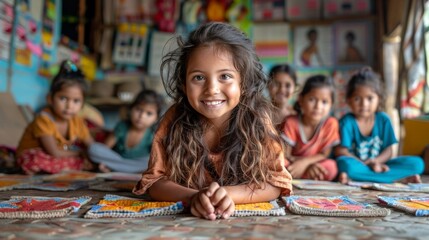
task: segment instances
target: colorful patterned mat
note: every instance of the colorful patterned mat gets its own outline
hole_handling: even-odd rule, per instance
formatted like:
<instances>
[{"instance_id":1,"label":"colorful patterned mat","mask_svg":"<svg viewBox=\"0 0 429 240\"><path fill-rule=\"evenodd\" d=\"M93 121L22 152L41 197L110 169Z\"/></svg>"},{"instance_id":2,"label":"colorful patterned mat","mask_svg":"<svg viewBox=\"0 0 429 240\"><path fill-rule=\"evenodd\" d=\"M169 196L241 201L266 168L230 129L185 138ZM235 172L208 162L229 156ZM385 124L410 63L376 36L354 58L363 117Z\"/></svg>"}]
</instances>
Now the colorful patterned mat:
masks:
<instances>
[{"instance_id":1,"label":"colorful patterned mat","mask_svg":"<svg viewBox=\"0 0 429 240\"><path fill-rule=\"evenodd\" d=\"M266 202L247 204L239 204L235 205L235 210L233 214L230 216L235 217L258 216L282 216L286 215L285 209L284 207L280 207L278 203L275 201L269 201L271 202Z\"/></svg>"},{"instance_id":2,"label":"colorful patterned mat","mask_svg":"<svg viewBox=\"0 0 429 240\"><path fill-rule=\"evenodd\" d=\"M108 172L110 173L100 173L96 176L99 178L107 179L109 180L128 181L134 181L136 182L140 180L142 176L141 172L137 174L133 173L111 172Z\"/></svg>"},{"instance_id":3,"label":"colorful patterned mat","mask_svg":"<svg viewBox=\"0 0 429 240\"><path fill-rule=\"evenodd\" d=\"M56 174L49 175L44 177L45 182L46 181L62 181L60 182L67 181L90 181L96 179L97 175L97 173L82 171L66 171L68 172L64 172Z\"/></svg>"},{"instance_id":4,"label":"colorful patterned mat","mask_svg":"<svg viewBox=\"0 0 429 240\"><path fill-rule=\"evenodd\" d=\"M114 192L119 191L124 191L131 192L135 185L136 185L136 181L104 181L102 182L98 182L89 185L89 189L93 190L102 191Z\"/></svg>"},{"instance_id":5,"label":"colorful patterned mat","mask_svg":"<svg viewBox=\"0 0 429 240\"><path fill-rule=\"evenodd\" d=\"M384 208L380 208L370 204L358 202L346 196L320 197L322 196L292 196L283 198L285 200L287 208L293 213L307 215L330 216L355 217L370 217L385 216L390 214L390 210Z\"/></svg>"},{"instance_id":6,"label":"colorful patterned mat","mask_svg":"<svg viewBox=\"0 0 429 240\"><path fill-rule=\"evenodd\" d=\"M88 187L88 182L77 181L73 182L69 181L56 181L54 182L30 183L26 184L22 184L14 186L13 189L34 189L38 190L55 191L66 191L75 190L83 188Z\"/></svg>"},{"instance_id":7,"label":"colorful patterned mat","mask_svg":"<svg viewBox=\"0 0 429 240\"><path fill-rule=\"evenodd\" d=\"M22 184L34 182L40 182L42 178L38 177L35 177L27 175L11 174L9 175L3 174L1 175L0 176L0 191L12 190L13 189L18 186Z\"/></svg>"},{"instance_id":8,"label":"colorful patterned mat","mask_svg":"<svg viewBox=\"0 0 429 240\"><path fill-rule=\"evenodd\" d=\"M429 197L396 197L378 196L378 199L380 203L386 204L394 208L402 210L410 214L417 216L429 216Z\"/></svg>"},{"instance_id":9,"label":"colorful patterned mat","mask_svg":"<svg viewBox=\"0 0 429 240\"><path fill-rule=\"evenodd\" d=\"M380 191L397 192L420 192L429 193L429 184L427 183L411 183L407 184L397 183L388 184L378 183L373 183L372 185L366 186L362 186L362 188L376 190Z\"/></svg>"},{"instance_id":10,"label":"colorful patterned mat","mask_svg":"<svg viewBox=\"0 0 429 240\"><path fill-rule=\"evenodd\" d=\"M104 196L104 199L100 200L98 204L93 206L84 216L86 218L135 218L153 216L169 215L176 214L180 213L184 211L184 207L182 202L153 202L140 199L131 198L108 194Z\"/></svg>"},{"instance_id":11,"label":"colorful patterned mat","mask_svg":"<svg viewBox=\"0 0 429 240\"><path fill-rule=\"evenodd\" d=\"M45 197L29 196L12 196L8 201L4 201L0 202L0 218L46 218L63 217L79 210L81 206L82 206L91 200L91 197L85 196L74 198Z\"/></svg>"},{"instance_id":12,"label":"colorful patterned mat","mask_svg":"<svg viewBox=\"0 0 429 240\"><path fill-rule=\"evenodd\" d=\"M299 189L308 190L356 190L356 187L344 185L340 183L336 182L324 181L313 180L301 179L294 179L292 182L293 186Z\"/></svg>"}]
</instances>

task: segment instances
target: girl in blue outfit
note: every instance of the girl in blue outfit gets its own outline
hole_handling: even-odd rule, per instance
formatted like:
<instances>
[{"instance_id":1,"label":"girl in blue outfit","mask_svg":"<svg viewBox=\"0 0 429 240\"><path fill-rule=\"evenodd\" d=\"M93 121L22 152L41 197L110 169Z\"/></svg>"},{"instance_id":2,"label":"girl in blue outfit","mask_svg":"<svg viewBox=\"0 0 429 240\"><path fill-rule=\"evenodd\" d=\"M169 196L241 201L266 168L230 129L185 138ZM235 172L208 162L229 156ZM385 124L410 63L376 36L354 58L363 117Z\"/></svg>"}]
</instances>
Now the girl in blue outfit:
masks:
<instances>
[{"instance_id":1,"label":"girl in blue outfit","mask_svg":"<svg viewBox=\"0 0 429 240\"><path fill-rule=\"evenodd\" d=\"M98 143L93 143L89 149L89 155L91 160L99 164L99 169L104 172L115 171L133 173L141 172L147 169L150 151L154 134L154 125L160 115L163 103L162 97L152 90L142 90L136 97L129 107L129 119L118 123L115 128L113 133L109 135L104 144Z\"/></svg>"},{"instance_id":2,"label":"girl in blue outfit","mask_svg":"<svg viewBox=\"0 0 429 240\"><path fill-rule=\"evenodd\" d=\"M350 180L386 183L401 182L412 182L417 183L421 182L419 174L422 173L424 166L423 160L419 157L415 156L400 156L392 159L392 146L398 142L396 138L388 115L380 110L383 99L382 88L380 78L369 68L367 67L354 74L348 83L346 93L347 102L352 112L340 118L340 127L341 143L336 149L337 160L338 168L340 173L339 178L339 182L346 183Z\"/></svg>"}]
</instances>

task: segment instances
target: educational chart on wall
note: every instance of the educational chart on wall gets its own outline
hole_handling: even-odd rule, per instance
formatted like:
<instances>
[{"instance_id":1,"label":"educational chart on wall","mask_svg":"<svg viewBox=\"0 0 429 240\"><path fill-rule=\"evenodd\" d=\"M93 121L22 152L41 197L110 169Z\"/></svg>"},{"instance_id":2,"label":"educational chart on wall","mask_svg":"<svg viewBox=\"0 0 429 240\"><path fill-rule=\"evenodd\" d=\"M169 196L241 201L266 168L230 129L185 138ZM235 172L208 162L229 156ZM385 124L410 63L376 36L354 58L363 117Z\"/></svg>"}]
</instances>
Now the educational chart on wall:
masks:
<instances>
[{"instance_id":1,"label":"educational chart on wall","mask_svg":"<svg viewBox=\"0 0 429 240\"><path fill-rule=\"evenodd\" d=\"M323 0L323 12L325 18L329 18L347 16L354 16L361 15L370 14L371 10L372 0Z\"/></svg>"},{"instance_id":2,"label":"educational chart on wall","mask_svg":"<svg viewBox=\"0 0 429 240\"><path fill-rule=\"evenodd\" d=\"M320 19L321 15L320 6L321 8L321 1L317 0L288 0L286 4L286 18L291 21L299 20Z\"/></svg>"},{"instance_id":3,"label":"educational chart on wall","mask_svg":"<svg viewBox=\"0 0 429 240\"><path fill-rule=\"evenodd\" d=\"M275 63L284 63L290 61L290 25L286 23L255 23L253 30L253 41L255 45L255 49L257 54L260 58L263 63L269 65Z\"/></svg>"},{"instance_id":4,"label":"educational chart on wall","mask_svg":"<svg viewBox=\"0 0 429 240\"><path fill-rule=\"evenodd\" d=\"M253 20L256 21L280 21L285 19L284 10L285 12L285 1L283 0L253 0Z\"/></svg>"},{"instance_id":5,"label":"educational chart on wall","mask_svg":"<svg viewBox=\"0 0 429 240\"><path fill-rule=\"evenodd\" d=\"M160 76L160 69L162 58L164 55L173 50L178 46L174 38L174 34L156 31L154 31L151 36L150 43L148 69L148 74L152 76Z\"/></svg>"},{"instance_id":6,"label":"educational chart on wall","mask_svg":"<svg viewBox=\"0 0 429 240\"><path fill-rule=\"evenodd\" d=\"M44 0L44 9L42 19L42 24L42 57L40 66L39 71L40 74L46 76L50 76L49 68L55 63L55 54L57 46L59 35L59 28L57 23L57 19L59 16L58 8L56 0Z\"/></svg>"},{"instance_id":7,"label":"educational chart on wall","mask_svg":"<svg viewBox=\"0 0 429 240\"><path fill-rule=\"evenodd\" d=\"M0 0L0 59L6 60L9 59L9 53L11 37L12 27L13 11L13 7L14 1L6 1L2 0L1 2Z\"/></svg>"},{"instance_id":8,"label":"educational chart on wall","mask_svg":"<svg viewBox=\"0 0 429 240\"><path fill-rule=\"evenodd\" d=\"M124 23L119 25L114 46L113 59L114 62L120 64L145 65L145 61L147 42L148 30L148 26L145 24L128 23Z\"/></svg>"}]
</instances>

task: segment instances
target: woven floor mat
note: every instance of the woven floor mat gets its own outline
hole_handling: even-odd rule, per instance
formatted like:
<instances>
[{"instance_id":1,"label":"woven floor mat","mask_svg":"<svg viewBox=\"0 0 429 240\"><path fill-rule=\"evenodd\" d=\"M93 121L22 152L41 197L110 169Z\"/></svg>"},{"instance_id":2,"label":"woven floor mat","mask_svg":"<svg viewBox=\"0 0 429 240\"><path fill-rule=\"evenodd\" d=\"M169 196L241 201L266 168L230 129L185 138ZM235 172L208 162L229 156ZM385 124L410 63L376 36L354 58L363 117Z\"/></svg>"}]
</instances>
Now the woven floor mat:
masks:
<instances>
[{"instance_id":1,"label":"woven floor mat","mask_svg":"<svg viewBox=\"0 0 429 240\"><path fill-rule=\"evenodd\" d=\"M9 200L0 202L0 218L46 218L63 217L79 210L81 206L87 203L91 200L91 197L85 196L73 198L45 197L37 196L12 196Z\"/></svg>"},{"instance_id":2,"label":"woven floor mat","mask_svg":"<svg viewBox=\"0 0 429 240\"><path fill-rule=\"evenodd\" d=\"M378 199L380 203L386 204L391 207L404 211L412 215L419 216L429 216L429 197L396 197L378 196Z\"/></svg>"},{"instance_id":3,"label":"woven floor mat","mask_svg":"<svg viewBox=\"0 0 429 240\"><path fill-rule=\"evenodd\" d=\"M286 206L292 213L306 215L330 216L353 217L372 217L385 216L391 214L389 209L382 208L366 203L361 203L354 200L346 196L320 197L322 196L291 196L289 197L285 197Z\"/></svg>"}]
</instances>

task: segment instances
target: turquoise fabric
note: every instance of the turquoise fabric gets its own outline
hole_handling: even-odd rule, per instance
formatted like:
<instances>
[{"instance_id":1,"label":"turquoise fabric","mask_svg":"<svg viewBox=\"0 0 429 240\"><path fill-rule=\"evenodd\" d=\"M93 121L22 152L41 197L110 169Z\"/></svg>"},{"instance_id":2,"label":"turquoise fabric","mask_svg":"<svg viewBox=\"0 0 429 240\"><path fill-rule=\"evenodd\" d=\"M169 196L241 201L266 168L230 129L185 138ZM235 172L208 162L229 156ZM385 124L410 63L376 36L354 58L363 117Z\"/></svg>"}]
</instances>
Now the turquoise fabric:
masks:
<instances>
[{"instance_id":1,"label":"turquoise fabric","mask_svg":"<svg viewBox=\"0 0 429 240\"><path fill-rule=\"evenodd\" d=\"M127 136L130 126L129 122L125 121L121 121L123 122L118 123L114 130L114 133L117 140L115 145L112 149L124 158L131 159L139 159L149 156L153 140L154 132L152 128L148 128L141 141L139 144L129 149L126 145Z\"/></svg>"}]
</instances>

